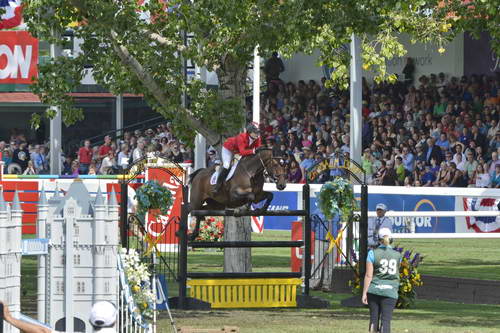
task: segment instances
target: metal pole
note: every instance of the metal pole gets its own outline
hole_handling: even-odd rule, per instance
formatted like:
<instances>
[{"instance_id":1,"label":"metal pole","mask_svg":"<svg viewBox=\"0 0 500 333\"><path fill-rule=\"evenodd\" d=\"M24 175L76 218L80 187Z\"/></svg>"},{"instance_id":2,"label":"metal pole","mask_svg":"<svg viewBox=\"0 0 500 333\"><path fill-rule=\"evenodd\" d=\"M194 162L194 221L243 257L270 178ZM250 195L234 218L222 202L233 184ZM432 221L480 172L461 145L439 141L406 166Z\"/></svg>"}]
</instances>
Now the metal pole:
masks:
<instances>
[{"instance_id":1,"label":"metal pole","mask_svg":"<svg viewBox=\"0 0 500 333\"><path fill-rule=\"evenodd\" d=\"M360 239L359 262L360 277L363 278L366 270L366 261L368 249L368 191L368 187L366 183L361 185L361 216L359 226Z\"/></svg>"},{"instance_id":2,"label":"metal pole","mask_svg":"<svg viewBox=\"0 0 500 333\"><path fill-rule=\"evenodd\" d=\"M187 291L187 249L188 213L188 187L184 185L182 189L183 193L183 201L181 209L181 216L179 230L179 261L178 265L179 269L179 305L178 303L180 309L186 309L187 305L186 303Z\"/></svg>"},{"instance_id":3,"label":"metal pole","mask_svg":"<svg viewBox=\"0 0 500 333\"><path fill-rule=\"evenodd\" d=\"M304 286L303 295L309 295L310 284L311 268L311 231L310 208L310 187L308 183L303 186L303 206L305 211L303 232L304 246L304 252L303 256L304 264L303 262L304 272Z\"/></svg>"},{"instance_id":4,"label":"metal pole","mask_svg":"<svg viewBox=\"0 0 500 333\"><path fill-rule=\"evenodd\" d=\"M129 232L128 223L128 185L124 180L120 184L120 190L121 194L120 201L120 221L121 239L121 243L124 248L128 249L128 230Z\"/></svg>"},{"instance_id":5,"label":"metal pole","mask_svg":"<svg viewBox=\"0 0 500 333\"><path fill-rule=\"evenodd\" d=\"M258 44L254 49L254 53L253 76L253 114L252 118L253 122L260 123L260 57L258 51Z\"/></svg>"},{"instance_id":6,"label":"metal pole","mask_svg":"<svg viewBox=\"0 0 500 333\"><path fill-rule=\"evenodd\" d=\"M350 154L350 158L359 164L361 164L362 136L362 78L361 49L361 42L358 36L352 34L351 41L351 55L350 78Z\"/></svg>"},{"instance_id":7,"label":"metal pole","mask_svg":"<svg viewBox=\"0 0 500 333\"><path fill-rule=\"evenodd\" d=\"M3 333L4 320L3 313L4 313L3 306L5 305L1 304L0 305L0 333Z\"/></svg>"},{"instance_id":8,"label":"metal pole","mask_svg":"<svg viewBox=\"0 0 500 333\"><path fill-rule=\"evenodd\" d=\"M121 95L116 96L115 107L115 120L116 120L115 124L116 130L116 134L117 138L118 138L124 135L123 130L124 123L123 106L124 106L123 99L123 95L119 94ZM121 140L117 140L117 145L119 148L119 141Z\"/></svg>"}]
</instances>

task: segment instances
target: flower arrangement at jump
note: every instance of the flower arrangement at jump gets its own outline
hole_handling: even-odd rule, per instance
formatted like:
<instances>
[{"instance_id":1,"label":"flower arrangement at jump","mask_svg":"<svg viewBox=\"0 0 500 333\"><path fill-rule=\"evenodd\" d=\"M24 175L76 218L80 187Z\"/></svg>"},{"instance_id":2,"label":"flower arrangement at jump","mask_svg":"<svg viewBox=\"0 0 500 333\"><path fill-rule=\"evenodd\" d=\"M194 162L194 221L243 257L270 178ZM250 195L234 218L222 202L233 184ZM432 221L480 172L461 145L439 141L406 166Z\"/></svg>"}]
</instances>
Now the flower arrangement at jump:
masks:
<instances>
[{"instance_id":1,"label":"flower arrangement at jump","mask_svg":"<svg viewBox=\"0 0 500 333\"><path fill-rule=\"evenodd\" d=\"M345 179L341 177L336 177L333 181L327 182L322 186L319 195L319 207L321 211L328 220L332 219L335 215L339 215L344 218L348 218L358 206L354 196L352 185Z\"/></svg>"},{"instance_id":2,"label":"flower arrangement at jump","mask_svg":"<svg viewBox=\"0 0 500 333\"><path fill-rule=\"evenodd\" d=\"M400 277L399 296L396 307L401 309L413 307L416 299L416 292L415 288L424 284L418 271L418 267L424 258L419 253L415 253L412 259L412 252L408 250L403 252L404 248L395 247L396 250L403 254L400 266Z\"/></svg>"},{"instance_id":3,"label":"flower arrangement at jump","mask_svg":"<svg viewBox=\"0 0 500 333\"><path fill-rule=\"evenodd\" d=\"M173 202L172 195L169 189L163 186L154 180L148 181L137 189L135 197L137 200L137 215L144 218L146 213L150 210L159 210L159 214L164 215L168 215L168 212Z\"/></svg>"},{"instance_id":4,"label":"flower arrangement at jump","mask_svg":"<svg viewBox=\"0 0 500 333\"><path fill-rule=\"evenodd\" d=\"M209 241L214 242L223 240L224 230L224 225L222 217L206 217L204 221L201 222L200 227L199 234L196 240L199 241Z\"/></svg>"},{"instance_id":5,"label":"flower arrangement at jump","mask_svg":"<svg viewBox=\"0 0 500 333\"><path fill-rule=\"evenodd\" d=\"M146 263L142 262L139 253L134 249L129 249L121 248L121 256L124 270L127 281L133 296L133 298L137 306L136 311L143 316L151 319L153 312L153 303L155 299L151 286L150 280L151 276L149 269Z\"/></svg>"},{"instance_id":6,"label":"flower arrangement at jump","mask_svg":"<svg viewBox=\"0 0 500 333\"><path fill-rule=\"evenodd\" d=\"M404 251L404 248L400 247L395 247L393 248L402 254L402 258L399 269L400 275L400 283L398 293L399 297L396 304L396 308L403 309L410 308L415 305L416 293L416 287L424 285L418 269L419 264L423 261L423 257L419 253L415 253L412 258L412 252L408 250ZM358 260L354 251L351 251L351 256L356 263L355 268L356 271L355 278L349 282L352 293L356 295L361 295L362 288L361 287L361 281L359 277L359 269Z\"/></svg>"}]
</instances>

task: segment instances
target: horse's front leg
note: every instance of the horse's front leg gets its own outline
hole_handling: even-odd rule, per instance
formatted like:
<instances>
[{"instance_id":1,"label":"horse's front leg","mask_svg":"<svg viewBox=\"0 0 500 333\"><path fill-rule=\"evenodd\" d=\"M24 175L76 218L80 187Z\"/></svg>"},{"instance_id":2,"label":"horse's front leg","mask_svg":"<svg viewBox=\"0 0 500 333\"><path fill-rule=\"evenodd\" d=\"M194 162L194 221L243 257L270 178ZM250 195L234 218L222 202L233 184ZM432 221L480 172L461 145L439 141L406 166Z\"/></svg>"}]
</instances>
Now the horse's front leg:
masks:
<instances>
[{"instance_id":1,"label":"horse's front leg","mask_svg":"<svg viewBox=\"0 0 500 333\"><path fill-rule=\"evenodd\" d=\"M256 203L266 200L262 208L258 209L258 211L263 212L267 211L268 208L274 196L272 192L267 192L263 191L258 193L257 194L254 201L252 202Z\"/></svg>"}]
</instances>

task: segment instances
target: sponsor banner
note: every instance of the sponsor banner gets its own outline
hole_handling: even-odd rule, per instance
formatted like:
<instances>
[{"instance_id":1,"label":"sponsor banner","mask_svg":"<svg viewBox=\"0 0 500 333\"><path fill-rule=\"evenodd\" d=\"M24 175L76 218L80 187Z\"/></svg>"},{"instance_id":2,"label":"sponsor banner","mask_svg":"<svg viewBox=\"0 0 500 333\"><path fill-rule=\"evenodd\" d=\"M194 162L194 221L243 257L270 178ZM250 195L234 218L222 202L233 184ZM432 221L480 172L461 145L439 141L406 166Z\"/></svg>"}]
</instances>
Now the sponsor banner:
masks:
<instances>
[{"instance_id":1,"label":"sponsor banner","mask_svg":"<svg viewBox=\"0 0 500 333\"><path fill-rule=\"evenodd\" d=\"M37 64L38 66L38 40L34 38L26 31L0 31L0 84L32 84L32 77L38 77Z\"/></svg>"},{"instance_id":2,"label":"sponsor banner","mask_svg":"<svg viewBox=\"0 0 500 333\"><path fill-rule=\"evenodd\" d=\"M413 195L387 194L369 194L368 207L368 211L375 211L375 206L379 203L385 204L389 210L396 211L455 211L455 197L451 196L435 196ZM393 222L393 231L401 233L411 232L422 233L455 233L455 217L390 217Z\"/></svg>"},{"instance_id":3,"label":"sponsor banner","mask_svg":"<svg viewBox=\"0 0 500 333\"><path fill-rule=\"evenodd\" d=\"M385 203L389 210L398 211L451 211L455 210L455 198L452 196L433 196L413 195L379 194L369 194L368 207L368 211L374 211L377 203ZM437 232L442 233L451 233L455 232L455 219L451 217L389 217L393 222L393 231L401 233L404 232L429 233L433 233ZM318 206L317 198L313 197L311 200L311 214L317 214L320 218L324 218Z\"/></svg>"},{"instance_id":4,"label":"sponsor banner","mask_svg":"<svg viewBox=\"0 0 500 333\"><path fill-rule=\"evenodd\" d=\"M182 184L169 174L160 168L147 168L146 175L146 180L156 180L163 186L167 187L171 191L173 198L173 204L169 211L167 216L160 215L153 213L148 213L146 218L147 222L147 233L157 241L158 247L161 251L171 251L176 249L168 246L162 246L162 244L177 244L178 240L174 233L178 230L179 224L174 221L180 219L182 200ZM172 169L172 172L181 172L177 169ZM176 176L182 179L183 175L179 174Z\"/></svg>"},{"instance_id":5,"label":"sponsor banner","mask_svg":"<svg viewBox=\"0 0 500 333\"><path fill-rule=\"evenodd\" d=\"M274 197L268 209L269 210L296 210L298 203L298 192L293 192L273 191ZM263 218L264 228L267 230L271 229L274 230L291 230L291 223L297 220L297 216L267 216Z\"/></svg>"}]
</instances>

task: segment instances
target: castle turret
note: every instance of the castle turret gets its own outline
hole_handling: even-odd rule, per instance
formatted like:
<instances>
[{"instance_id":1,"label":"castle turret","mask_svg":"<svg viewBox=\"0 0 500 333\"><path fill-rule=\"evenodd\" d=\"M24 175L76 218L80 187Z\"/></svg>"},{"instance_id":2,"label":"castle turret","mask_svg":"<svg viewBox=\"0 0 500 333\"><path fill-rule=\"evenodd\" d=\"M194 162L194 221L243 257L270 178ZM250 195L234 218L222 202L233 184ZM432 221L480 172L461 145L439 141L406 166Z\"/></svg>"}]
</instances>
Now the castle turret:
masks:
<instances>
[{"instance_id":1,"label":"castle turret","mask_svg":"<svg viewBox=\"0 0 500 333\"><path fill-rule=\"evenodd\" d=\"M108 236L108 244L116 246L118 245L118 237L119 231L118 233L119 213L119 205L117 201L116 194L113 187L111 192L108 207L108 220L106 229L106 233Z\"/></svg>"},{"instance_id":2,"label":"castle turret","mask_svg":"<svg viewBox=\"0 0 500 333\"><path fill-rule=\"evenodd\" d=\"M8 217L8 212L7 205L4 199L3 190L4 189L0 189L0 255L6 253L7 251L6 241L7 231L6 229L8 228L9 222L7 221Z\"/></svg>"},{"instance_id":3,"label":"castle turret","mask_svg":"<svg viewBox=\"0 0 500 333\"><path fill-rule=\"evenodd\" d=\"M105 290L104 285L105 271L104 273L105 265L106 247L107 239L106 230L107 210L106 199L103 195L99 186L95 201L95 205L94 226L93 230L95 243L94 244L94 292L95 301L101 301Z\"/></svg>"},{"instance_id":4,"label":"castle turret","mask_svg":"<svg viewBox=\"0 0 500 333\"><path fill-rule=\"evenodd\" d=\"M47 258L46 255L38 256L37 296L37 306L38 320L42 322L48 322L45 314L46 301L46 297L45 293L46 289L46 262ZM45 189L42 187L39 198L38 207L37 232L37 238L46 239L47 237L47 231L48 203L46 196Z\"/></svg>"},{"instance_id":5,"label":"castle turret","mask_svg":"<svg viewBox=\"0 0 500 333\"><path fill-rule=\"evenodd\" d=\"M17 189L14 194L12 205L12 217L11 221L12 231L11 229L12 235L12 242L11 244L13 253L21 253L22 233L22 210Z\"/></svg>"},{"instance_id":6,"label":"castle turret","mask_svg":"<svg viewBox=\"0 0 500 333\"><path fill-rule=\"evenodd\" d=\"M17 189L14 194L9 226L7 233L7 241L8 253L6 256L5 268L6 266L5 294L5 298L10 309L14 317L17 317L20 311L20 295L21 275L20 268L21 258L22 216L22 210ZM18 330L11 329L6 332L11 333L18 332Z\"/></svg>"}]
</instances>

